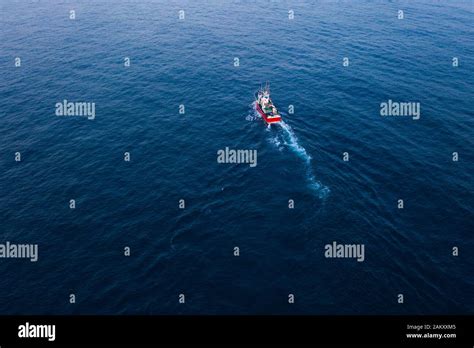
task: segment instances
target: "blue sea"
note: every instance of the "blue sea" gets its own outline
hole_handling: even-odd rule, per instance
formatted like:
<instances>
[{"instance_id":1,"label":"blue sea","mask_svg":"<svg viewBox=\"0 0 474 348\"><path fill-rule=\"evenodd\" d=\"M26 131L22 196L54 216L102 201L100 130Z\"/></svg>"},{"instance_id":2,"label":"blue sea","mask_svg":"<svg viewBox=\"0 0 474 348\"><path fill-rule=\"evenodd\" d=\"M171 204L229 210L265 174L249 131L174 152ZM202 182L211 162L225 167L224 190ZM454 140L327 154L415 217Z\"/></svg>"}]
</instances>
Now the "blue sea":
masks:
<instances>
[{"instance_id":1,"label":"blue sea","mask_svg":"<svg viewBox=\"0 0 474 348\"><path fill-rule=\"evenodd\" d=\"M474 1L265 1L150 1L0 1L0 242L38 244L38 260L0 258L0 314L474 314L474 153ZM254 91L269 81L273 100L285 122L268 127L254 110ZM380 104L389 100L420 103L421 118L380 116ZM258 150L257 166L217 162L217 152L224 148ZM57 116L55 104L63 101L95 103L95 118ZM332 243L365 245L365 260L325 257L325 246ZM179 303L179 294L185 295L185 303ZM71 198L77 205L70 210Z\"/></svg>"}]
</instances>

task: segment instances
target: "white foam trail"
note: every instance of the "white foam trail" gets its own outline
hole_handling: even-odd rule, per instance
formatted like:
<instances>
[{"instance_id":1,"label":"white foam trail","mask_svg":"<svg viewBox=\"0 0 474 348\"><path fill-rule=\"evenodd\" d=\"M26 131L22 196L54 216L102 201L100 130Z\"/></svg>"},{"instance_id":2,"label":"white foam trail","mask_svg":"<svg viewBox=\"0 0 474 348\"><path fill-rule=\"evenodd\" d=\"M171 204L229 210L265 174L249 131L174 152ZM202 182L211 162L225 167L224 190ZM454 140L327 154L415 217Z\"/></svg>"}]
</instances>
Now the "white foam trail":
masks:
<instances>
[{"instance_id":1,"label":"white foam trail","mask_svg":"<svg viewBox=\"0 0 474 348\"><path fill-rule=\"evenodd\" d=\"M291 127L283 121L282 120L279 124L281 128L285 131L287 137L287 141L284 143L286 144L304 160L305 160L305 162L309 164L311 160L311 156L307 154L305 148L300 145L296 136L293 131Z\"/></svg>"},{"instance_id":2,"label":"white foam trail","mask_svg":"<svg viewBox=\"0 0 474 348\"><path fill-rule=\"evenodd\" d=\"M279 124L281 128L284 132L285 144L294 152L301 158L305 161L306 168L306 172L309 184L310 187L315 190L320 198L325 198L329 193L329 188L323 185L315 178L311 165L311 156L309 155L304 147L300 145L298 139L290 126L283 121L277 124Z\"/></svg>"},{"instance_id":3,"label":"white foam trail","mask_svg":"<svg viewBox=\"0 0 474 348\"><path fill-rule=\"evenodd\" d=\"M301 158L305 161L306 170L309 186L318 194L319 198L326 198L330 191L329 188L321 184L315 177L311 165L311 161L312 157L309 155L304 147L300 145L297 137L291 127L291 126L282 121L276 124L283 130L283 134L281 137L278 135L268 140L282 152L283 147L281 145L282 143L287 146ZM252 114L251 120L261 119L261 115L257 111L255 107L255 101L250 106L252 110ZM271 131L271 125L267 125L266 129L267 133Z\"/></svg>"},{"instance_id":4,"label":"white foam trail","mask_svg":"<svg viewBox=\"0 0 474 348\"><path fill-rule=\"evenodd\" d=\"M277 135L269 137L269 142L274 145L274 146L278 148L279 151L282 151L283 149L282 142L281 138Z\"/></svg>"}]
</instances>

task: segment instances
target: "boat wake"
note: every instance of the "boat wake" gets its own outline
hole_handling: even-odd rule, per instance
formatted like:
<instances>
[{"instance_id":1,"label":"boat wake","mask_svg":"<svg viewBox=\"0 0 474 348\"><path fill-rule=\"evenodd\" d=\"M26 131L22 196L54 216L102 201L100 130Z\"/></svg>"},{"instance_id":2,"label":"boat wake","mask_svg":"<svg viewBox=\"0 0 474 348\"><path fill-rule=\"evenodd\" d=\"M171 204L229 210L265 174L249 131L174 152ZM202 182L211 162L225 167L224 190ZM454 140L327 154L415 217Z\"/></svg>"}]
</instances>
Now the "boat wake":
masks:
<instances>
[{"instance_id":1,"label":"boat wake","mask_svg":"<svg viewBox=\"0 0 474 348\"><path fill-rule=\"evenodd\" d=\"M272 126L267 124L266 131L271 133L269 140L275 147L282 151L286 148L288 148L304 161L306 171L306 175L310 189L322 199L327 197L330 191L329 188L320 183L315 176L311 164L312 157L307 152L305 148L301 146L298 139L290 125L282 121L274 124L278 128L279 132L275 134L272 130ZM255 108L255 103L251 103L252 112L246 116L246 120L252 122L257 120L262 121L262 117L258 113Z\"/></svg>"},{"instance_id":2,"label":"boat wake","mask_svg":"<svg viewBox=\"0 0 474 348\"><path fill-rule=\"evenodd\" d=\"M282 131L283 129L283 134L285 139L284 144L291 148L291 149L309 165L311 161L312 157L307 153L305 148L300 145L296 136L290 125L289 125L283 121L282 121L277 124L281 127Z\"/></svg>"},{"instance_id":3,"label":"boat wake","mask_svg":"<svg viewBox=\"0 0 474 348\"><path fill-rule=\"evenodd\" d=\"M320 183L316 178L313 171L311 164L312 157L309 155L304 147L300 145L299 141L290 125L281 120L278 124L282 131L283 139L283 144L290 148L293 152L297 154L305 163L306 170L306 174L308 181L309 187L317 194L319 198L326 198L330 192L329 188Z\"/></svg>"}]
</instances>

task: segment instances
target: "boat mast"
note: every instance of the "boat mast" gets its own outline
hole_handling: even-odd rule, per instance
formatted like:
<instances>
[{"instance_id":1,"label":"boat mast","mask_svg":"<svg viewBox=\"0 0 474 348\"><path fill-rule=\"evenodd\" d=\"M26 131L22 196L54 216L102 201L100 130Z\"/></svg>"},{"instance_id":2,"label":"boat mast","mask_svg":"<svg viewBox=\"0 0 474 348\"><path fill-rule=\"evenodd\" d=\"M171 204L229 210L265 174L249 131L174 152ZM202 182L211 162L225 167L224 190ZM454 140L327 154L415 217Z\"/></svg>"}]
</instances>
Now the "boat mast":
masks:
<instances>
[{"instance_id":1,"label":"boat mast","mask_svg":"<svg viewBox=\"0 0 474 348\"><path fill-rule=\"evenodd\" d=\"M265 85L265 87L264 91L268 93L269 95L270 93L270 86L268 82L268 80Z\"/></svg>"}]
</instances>

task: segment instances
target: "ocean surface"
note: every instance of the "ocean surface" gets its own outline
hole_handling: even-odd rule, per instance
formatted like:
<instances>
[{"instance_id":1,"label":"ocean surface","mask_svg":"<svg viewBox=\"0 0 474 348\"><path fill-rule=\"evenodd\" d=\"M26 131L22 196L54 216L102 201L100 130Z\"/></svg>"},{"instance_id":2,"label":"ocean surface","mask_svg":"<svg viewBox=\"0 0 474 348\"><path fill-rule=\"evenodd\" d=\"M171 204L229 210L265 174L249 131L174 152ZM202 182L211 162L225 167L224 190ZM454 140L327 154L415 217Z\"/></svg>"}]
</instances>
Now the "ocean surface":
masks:
<instances>
[{"instance_id":1,"label":"ocean surface","mask_svg":"<svg viewBox=\"0 0 474 348\"><path fill-rule=\"evenodd\" d=\"M0 314L474 314L474 151L474 4L468 1L118 1L0 1L0 242L39 244L38 260L0 258ZM283 114L284 123L267 127L253 108L254 92L268 80L273 101ZM421 118L380 116L380 104L389 100L421 103ZM325 246L334 242L365 245L365 260L325 258ZM258 165L217 163L218 149L257 149ZM56 102L95 102L95 118L56 116ZM124 161L124 152L130 152L131 162ZM70 209L70 199L76 199L76 209ZM288 294L293 294L296 302L288 304ZM179 303L179 294L185 294L185 304ZM403 198L404 208L398 210L398 200ZM130 67L123 66L125 57L130 58ZM459 66L453 68L453 56L458 58ZM404 19L398 19L398 10L404 10ZM124 247L130 247L130 256L124 256ZM349 66L343 66L343 57L349 58ZM18 56L22 66L14 66ZM22 161L14 161L18 151Z\"/></svg>"}]
</instances>

